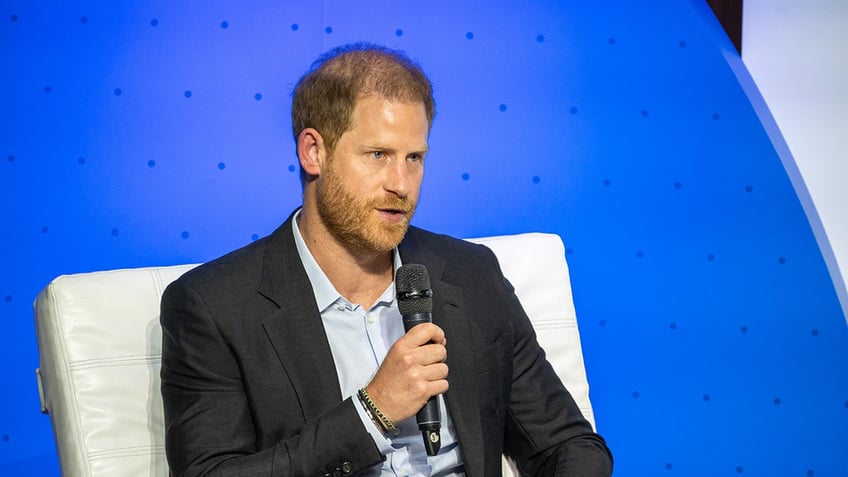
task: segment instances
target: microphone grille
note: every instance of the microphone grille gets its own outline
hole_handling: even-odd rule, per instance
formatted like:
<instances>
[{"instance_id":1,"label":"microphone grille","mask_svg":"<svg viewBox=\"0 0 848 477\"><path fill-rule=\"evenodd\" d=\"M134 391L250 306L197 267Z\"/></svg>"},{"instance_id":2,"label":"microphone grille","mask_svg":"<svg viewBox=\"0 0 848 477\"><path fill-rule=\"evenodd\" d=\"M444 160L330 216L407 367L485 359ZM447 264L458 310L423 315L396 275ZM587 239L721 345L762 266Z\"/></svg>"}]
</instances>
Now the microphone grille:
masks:
<instances>
[{"instance_id":1,"label":"microphone grille","mask_svg":"<svg viewBox=\"0 0 848 477\"><path fill-rule=\"evenodd\" d=\"M425 313L432 312L432 294L429 275L425 266L418 264L406 264L398 268L395 277L395 283L399 310L402 315Z\"/></svg>"}]
</instances>

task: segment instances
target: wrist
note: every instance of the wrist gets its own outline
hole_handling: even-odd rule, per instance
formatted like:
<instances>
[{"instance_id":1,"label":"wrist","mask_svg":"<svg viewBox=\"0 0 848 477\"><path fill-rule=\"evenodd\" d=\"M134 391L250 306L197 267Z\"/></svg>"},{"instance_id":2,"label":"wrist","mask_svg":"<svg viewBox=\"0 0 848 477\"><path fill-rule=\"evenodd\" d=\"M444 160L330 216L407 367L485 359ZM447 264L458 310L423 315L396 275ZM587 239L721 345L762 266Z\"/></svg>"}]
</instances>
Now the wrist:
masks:
<instances>
[{"instance_id":1,"label":"wrist","mask_svg":"<svg viewBox=\"0 0 848 477\"><path fill-rule=\"evenodd\" d=\"M377 406L364 387L357 391L357 397L366 414L376 427L382 431L384 435L389 434L398 435L399 431L395 425Z\"/></svg>"}]
</instances>

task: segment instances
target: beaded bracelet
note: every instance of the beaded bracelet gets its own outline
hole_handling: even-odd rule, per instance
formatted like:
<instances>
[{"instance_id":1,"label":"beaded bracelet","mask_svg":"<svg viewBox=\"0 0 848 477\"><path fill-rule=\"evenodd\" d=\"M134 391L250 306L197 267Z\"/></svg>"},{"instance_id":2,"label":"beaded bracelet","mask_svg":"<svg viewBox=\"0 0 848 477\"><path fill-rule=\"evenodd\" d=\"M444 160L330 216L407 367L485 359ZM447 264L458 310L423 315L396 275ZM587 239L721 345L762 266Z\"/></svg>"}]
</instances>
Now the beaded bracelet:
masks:
<instances>
[{"instance_id":1,"label":"beaded bracelet","mask_svg":"<svg viewBox=\"0 0 848 477\"><path fill-rule=\"evenodd\" d=\"M361 403L362 403L369 418L385 433L391 432L395 436L399 434L399 431L392 421L383 414L375 404L368 394L364 387L358 390L357 395Z\"/></svg>"}]
</instances>

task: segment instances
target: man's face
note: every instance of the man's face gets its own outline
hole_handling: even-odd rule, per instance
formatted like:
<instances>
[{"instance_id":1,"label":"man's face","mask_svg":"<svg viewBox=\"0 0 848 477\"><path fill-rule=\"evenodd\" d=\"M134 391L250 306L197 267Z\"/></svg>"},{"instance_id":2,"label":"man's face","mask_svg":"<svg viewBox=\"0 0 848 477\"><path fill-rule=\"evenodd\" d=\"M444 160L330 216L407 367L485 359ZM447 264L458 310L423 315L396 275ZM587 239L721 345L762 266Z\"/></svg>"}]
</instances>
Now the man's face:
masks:
<instances>
[{"instance_id":1,"label":"man's face","mask_svg":"<svg viewBox=\"0 0 848 477\"><path fill-rule=\"evenodd\" d=\"M328 230L342 243L358 250L389 251L398 245L406 233L418 200L423 174L423 160L427 151L428 123L423 103L391 101L376 94L359 98L353 112L351 128L339 138L332 156L328 158L317 181L317 193L318 211Z\"/></svg>"}]
</instances>

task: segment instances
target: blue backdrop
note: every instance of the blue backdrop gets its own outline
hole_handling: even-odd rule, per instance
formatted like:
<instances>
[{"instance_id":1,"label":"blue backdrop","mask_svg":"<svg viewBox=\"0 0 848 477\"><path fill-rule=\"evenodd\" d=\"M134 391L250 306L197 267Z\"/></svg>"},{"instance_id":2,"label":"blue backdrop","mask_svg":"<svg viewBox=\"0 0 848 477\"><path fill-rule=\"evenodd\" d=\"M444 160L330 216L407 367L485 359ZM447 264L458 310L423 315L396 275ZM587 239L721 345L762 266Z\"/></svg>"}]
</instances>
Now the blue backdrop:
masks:
<instances>
[{"instance_id":1,"label":"blue backdrop","mask_svg":"<svg viewBox=\"0 0 848 477\"><path fill-rule=\"evenodd\" d=\"M206 261L272 231L299 202L300 189L288 114L292 85L320 52L345 41L368 40L407 50L433 78L438 105L417 225L464 237L535 231L558 232L566 243L597 423L615 455L618 476L673 475L848 476L848 328L812 231L772 144L725 58L732 48L702 0L508 1L350 1L79 2L0 0L0 238L0 289L2 388L0 395L0 475L58 475L49 418L40 414L33 370L38 364L30 305L35 296L55 275L103 269Z\"/></svg>"}]
</instances>

